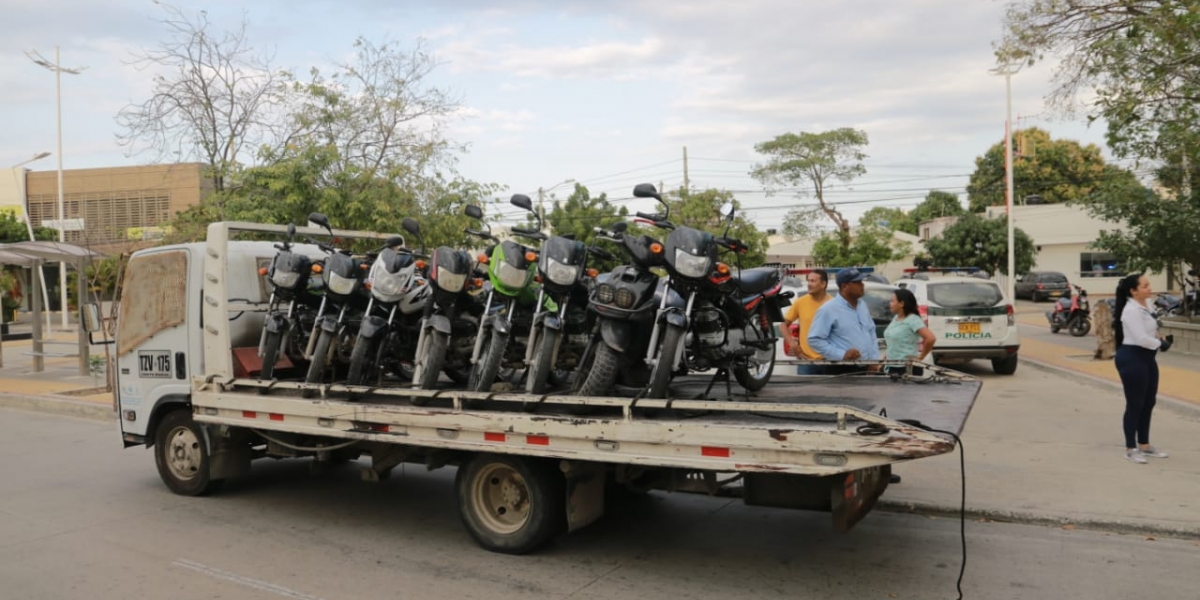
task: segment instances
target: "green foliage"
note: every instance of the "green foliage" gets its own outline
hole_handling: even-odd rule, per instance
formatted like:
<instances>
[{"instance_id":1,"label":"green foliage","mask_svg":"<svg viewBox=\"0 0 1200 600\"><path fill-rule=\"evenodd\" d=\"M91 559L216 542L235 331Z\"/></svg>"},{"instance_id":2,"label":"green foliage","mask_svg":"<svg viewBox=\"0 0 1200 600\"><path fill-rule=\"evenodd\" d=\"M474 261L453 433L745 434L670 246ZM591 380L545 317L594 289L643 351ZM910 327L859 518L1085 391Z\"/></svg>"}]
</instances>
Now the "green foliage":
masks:
<instances>
[{"instance_id":1,"label":"green foliage","mask_svg":"<svg viewBox=\"0 0 1200 600\"><path fill-rule=\"evenodd\" d=\"M28 230L23 219L12 212L5 210L0 210L0 243L11 243L29 241ZM57 232L53 229L42 227L34 227L34 236L36 240L51 241L58 239Z\"/></svg>"},{"instance_id":2,"label":"green foliage","mask_svg":"<svg viewBox=\"0 0 1200 600\"><path fill-rule=\"evenodd\" d=\"M554 201L552 209L546 218L554 235L562 235L573 234L577 240L590 243L594 236L593 228L599 226L607 229L614 223L621 220L629 214L626 206L616 207L609 203L605 194L591 198L588 188L576 182L572 194L564 201Z\"/></svg>"},{"instance_id":3,"label":"green foliage","mask_svg":"<svg viewBox=\"0 0 1200 600\"><path fill-rule=\"evenodd\" d=\"M897 243L892 236L892 230L876 225L864 225L855 229L853 238L847 241L842 239L840 232L826 232L815 242L812 250L814 259L818 264L830 267L865 266L874 266L901 258L912 249L907 243Z\"/></svg>"},{"instance_id":4,"label":"green foliage","mask_svg":"<svg viewBox=\"0 0 1200 600\"><path fill-rule=\"evenodd\" d=\"M1029 195L1039 195L1046 204L1063 203L1082 199L1104 186L1132 176L1128 171L1107 165L1098 147L1091 144L1084 146L1073 140L1052 140L1047 132L1035 127L1015 133L1013 142L1020 141L1021 155L1017 156L1017 145L1014 145L1013 175L1014 183L1014 202L1018 204ZM983 156L976 158L976 170L971 176L967 189L971 212L983 212L986 206L1005 205L1005 149L1002 141L992 146Z\"/></svg>"},{"instance_id":5,"label":"green foliage","mask_svg":"<svg viewBox=\"0 0 1200 600\"><path fill-rule=\"evenodd\" d=\"M907 212L900 208L879 206L868 209L860 218L860 226L871 227L880 227L889 231L899 231L913 235L917 235L917 223Z\"/></svg>"},{"instance_id":6,"label":"green foliage","mask_svg":"<svg viewBox=\"0 0 1200 600\"><path fill-rule=\"evenodd\" d=\"M920 204L908 213L912 221L918 226L922 223L938 218L952 216L960 216L966 213L956 194L938 190L932 190Z\"/></svg>"},{"instance_id":7,"label":"green foliage","mask_svg":"<svg viewBox=\"0 0 1200 600\"><path fill-rule=\"evenodd\" d=\"M1003 219L988 219L972 213L963 216L953 225L947 228L941 236L926 241L926 249L935 267L977 267L992 273L1007 273L1007 221ZM1035 265L1035 251L1032 239L1017 227L1014 231L1014 262L1017 273L1027 273Z\"/></svg>"},{"instance_id":8,"label":"green foliage","mask_svg":"<svg viewBox=\"0 0 1200 600\"><path fill-rule=\"evenodd\" d=\"M1102 118L1107 122L1108 144L1118 156L1133 156L1151 159L1165 158L1164 153L1195 145L1200 103L1200 61L1196 61L1197 45L1196 31L1200 31L1200 13L1194 0L1075 0L1026 0L1010 5L1006 13L1004 39L997 54L1002 62L1017 59L1031 63L1049 53L1061 59L1055 73L1056 88L1049 98L1054 105L1072 107L1080 91L1089 95L1089 119Z\"/></svg>"},{"instance_id":9,"label":"green foliage","mask_svg":"<svg viewBox=\"0 0 1200 600\"><path fill-rule=\"evenodd\" d=\"M740 204L731 192L711 188L701 191L689 191L681 189L664 195L670 206L670 220L677 224L707 231L719 236L724 235L741 240L749 247L748 252L741 256L741 265L746 268L760 266L765 260L767 245L767 234L761 230L740 211ZM727 202L732 202L735 208L734 218L726 233L726 222L720 213L720 207ZM721 260L731 265L736 265L737 260L733 254L723 251ZM660 231L650 235L665 238L666 234Z\"/></svg>"},{"instance_id":10,"label":"green foliage","mask_svg":"<svg viewBox=\"0 0 1200 600\"><path fill-rule=\"evenodd\" d=\"M1200 265L1200 229L1193 225L1200 222L1200 193L1176 200L1163 198L1133 180L1120 187L1113 187L1091 197L1079 204L1095 217L1114 222L1113 229L1100 232L1100 237L1091 245L1123 258L1123 269L1130 272L1147 270L1162 271L1183 261L1191 265Z\"/></svg>"},{"instance_id":11,"label":"green foliage","mask_svg":"<svg viewBox=\"0 0 1200 600\"><path fill-rule=\"evenodd\" d=\"M826 187L836 181L848 183L867 172L862 162L866 157L863 148L869 144L866 132L849 128L841 128L819 133L786 133L754 146L756 151L767 156L766 162L754 166L750 174L769 188L788 187L806 188L818 202L820 210L826 214L841 232L841 239L848 243L850 224L832 203L827 202L824 195Z\"/></svg>"},{"instance_id":12,"label":"green foliage","mask_svg":"<svg viewBox=\"0 0 1200 600\"><path fill-rule=\"evenodd\" d=\"M793 208L785 215L782 231L784 235L794 238L811 238L822 232L822 228L819 222L822 212L819 208Z\"/></svg>"}]
</instances>

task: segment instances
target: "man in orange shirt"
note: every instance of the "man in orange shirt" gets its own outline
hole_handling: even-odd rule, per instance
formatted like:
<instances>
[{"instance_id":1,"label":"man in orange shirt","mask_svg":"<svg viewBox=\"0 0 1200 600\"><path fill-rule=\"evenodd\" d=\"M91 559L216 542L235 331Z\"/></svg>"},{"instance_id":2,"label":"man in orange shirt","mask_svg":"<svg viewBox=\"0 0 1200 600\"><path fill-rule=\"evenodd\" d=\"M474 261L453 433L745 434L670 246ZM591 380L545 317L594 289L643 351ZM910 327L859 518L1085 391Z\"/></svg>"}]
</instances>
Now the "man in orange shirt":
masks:
<instances>
[{"instance_id":1,"label":"man in orange shirt","mask_svg":"<svg viewBox=\"0 0 1200 600\"><path fill-rule=\"evenodd\" d=\"M825 270L816 269L809 272L806 276L808 292L796 299L785 313L782 331L786 348L792 348L797 358L804 360L823 360L822 356L810 347L807 341L808 332L818 308L832 298L827 292L828 274ZM817 365L798 365L797 374L823 374L824 369ZM798 322L798 335L792 334L791 327L792 322Z\"/></svg>"}]
</instances>

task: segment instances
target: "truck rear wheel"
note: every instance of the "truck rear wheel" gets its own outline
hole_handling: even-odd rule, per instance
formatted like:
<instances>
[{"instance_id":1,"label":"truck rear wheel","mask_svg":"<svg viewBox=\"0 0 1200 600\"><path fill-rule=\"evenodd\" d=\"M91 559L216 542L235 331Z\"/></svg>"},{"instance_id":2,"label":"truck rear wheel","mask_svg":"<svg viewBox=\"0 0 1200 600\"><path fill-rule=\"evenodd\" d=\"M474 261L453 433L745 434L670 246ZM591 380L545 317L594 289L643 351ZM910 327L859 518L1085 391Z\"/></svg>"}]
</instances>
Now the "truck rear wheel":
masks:
<instances>
[{"instance_id":1,"label":"truck rear wheel","mask_svg":"<svg viewBox=\"0 0 1200 600\"><path fill-rule=\"evenodd\" d=\"M192 496L199 496L207 494L217 488L224 481L210 479L210 459L202 428L193 421L190 411L186 409L179 409L168 413L159 424L155 436L155 462L161 478L170 490L179 495Z\"/></svg>"},{"instance_id":2,"label":"truck rear wheel","mask_svg":"<svg viewBox=\"0 0 1200 600\"><path fill-rule=\"evenodd\" d=\"M552 462L533 458L484 454L476 456L458 470L456 482L460 513L463 523L480 546L490 551L509 554L523 554L540 548L561 532L566 524L565 501L565 478L554 467Z\"/></svg>"}]
</instances>

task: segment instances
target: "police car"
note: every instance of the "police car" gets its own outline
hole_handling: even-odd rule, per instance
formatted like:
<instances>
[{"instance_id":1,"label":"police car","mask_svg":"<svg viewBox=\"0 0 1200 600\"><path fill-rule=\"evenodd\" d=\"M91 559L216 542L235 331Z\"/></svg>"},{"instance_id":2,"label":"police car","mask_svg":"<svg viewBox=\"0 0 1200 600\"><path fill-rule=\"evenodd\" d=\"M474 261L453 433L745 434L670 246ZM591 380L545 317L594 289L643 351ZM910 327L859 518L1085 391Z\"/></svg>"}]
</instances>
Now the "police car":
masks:
<instances>
[{"instance_id":1,"label":"police car","mask_svg":"<svg viewBox=\"0 0 1200 600\"><path fill-rule=\"evenodd\" d=\"M904 277L893 283L897 287L911 290L916 298L920 315L936 338L932 354L934 360L951 359L990 359L995 374L1012 375L1017 367L1020 342L1013 306L997 282L980 278L978 269L968 268L922 269L907 269Z\"/></svg>"}]
</instances>

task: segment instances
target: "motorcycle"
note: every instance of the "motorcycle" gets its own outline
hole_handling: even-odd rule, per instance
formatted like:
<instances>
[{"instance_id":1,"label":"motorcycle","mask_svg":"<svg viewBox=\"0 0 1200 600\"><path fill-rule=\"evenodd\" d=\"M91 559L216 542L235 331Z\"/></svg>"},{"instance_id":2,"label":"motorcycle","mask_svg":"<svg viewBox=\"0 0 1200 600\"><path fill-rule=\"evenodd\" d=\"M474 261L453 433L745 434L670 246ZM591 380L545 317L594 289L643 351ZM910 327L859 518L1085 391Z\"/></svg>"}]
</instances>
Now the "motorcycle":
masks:
<instances>
[{"instance_id":1,"label":"motorcycle","mask_svg":"<svg viewBox=\"0 0 1200 600\"><path fill-rule=\"evenodd\" d=\"M389 369L402 379L411 380L420 315L432 292L422 272L425 266L424 258L404 247L403 237L395 236L388 239L375 257L364 284L370 295L351 356L347 384L361 385L380 380ZM404 218L403 225L406 231L419 231L419 225L412 218Z\"/></svg>"},{"instance_id":2,"label":"motorcycle","mask_svg":"<svg viewBox=\"0 0 1200 600\"><path fill-rule=\"evenodd\" d=\"M1062 329L1066 329L1075 337L1085 336L1091 330L1090 307L1086 290L1075 284L1071 284L1075 291L1071 296L1058 299L1053 309L1045 313L1050 325L1051 333L1057 333Z\"/></svg>"},{"instance_id":3,"label":"motorcycle","mask_svg":"<svg viewBox=\"0 0 1200 600\"><path fill-rule=\"evenodd\" d=\"M432 254L428 274L432 294L426 302L421 316L412 381L413 387L427 390L436 389L439 376L443 372L456 384L464 384L469 376L471 355L474 347L472 336L476 333L483 308L472 293L482 290L483 282L478 276L474 260L468 251L440 245ZM478 207L468 206L466 214L483 218ZM413 397L413 404L425 404L429 398ZM410 230L413 235L420 238L419 230Z\"/></svg>"},{"instance_id":4,"label":"motorcycle","mask_svg":"<svg viewBox=\"0 0 1200 600\"><path fill-rule=\"evenodd\" d=\"M491 241L492 245L480 260L488 265L488 277L492 287L485 302L487 313L480 323L471 360L472 365L467 384L468 390L489 392L502 368L523 368L525 364L523 349L528 345L528 337L514 337L512 332L531 332L536 303L545 301L550 311L558 307L545 298L534 284L538 254L536 249L511 240L499 240L488 230L468 230L469 234ZM539 229L511 228L513 234L530 240L543 241L548 237L540 231L541 221L533 210L531 201L528 196L517 194L510 199L513 205L535 214L538 220Z\"/></svg>"},{"instance_id":5,"label":"motorcycle","mask_svg":"<svg viewBox=\"0 0 1200 600\"><path fill-rule=\"evenodd\" d=\"M323 294L323 280L311 277L313 261L306 255L293 251L296 226L288 223L288 238L274 247L279 250L269 268L260 269L260 274L266 278L271 290L268 305L268 314L265 320L259 346L258 356L262 358L261 380L271 380L274 376L277 363L281 353L294 364L304 362L304 349L308 344L308 337L315 321L315 316Z\"/></svg>"},{"instance_id":6,"label":"motorcycle","mask_svg":"<svg viewBox=\"0 0 1200 600\"><path fill-rule=\"evenodd\" d=\"M542 284L537 302L525 360L529 368L525 391L536 394L544 393L548 384L556 386L565 383L568 372L577 365L588 344L590 313L587 308L589 290L597 274L594 269L587 269L587 259L590 254L611 259L612 255L600 248L589 246L568 236L553 236L543 244L538 263L538 271ZM558 307L557 313L546 309L543 302L547 295Z\"/></svg>"},{"instance_id":7,"label":"motorcycle","mask_svg":"<svg viewBox=\"0 0 1200 600\"><path fill-rule=\"evenodd\" d=\"M325 292L317 312L314 328L310 335L309 368L305 378L306 383L320 383L325 377L325 372L332 359L343 364L350 362L346 350L352 347L361 318L369 301L365 293L364 274L371 264L359 257L353 256L349 250L341 249L317 241L317 246L328 254L320 270L324 282ZM315 212L308 220L329 232L331 239L333 235L327 216ZM303 397L311 397L315 392L311 388L302 391Z\"/></svg>"}]
</instances>

